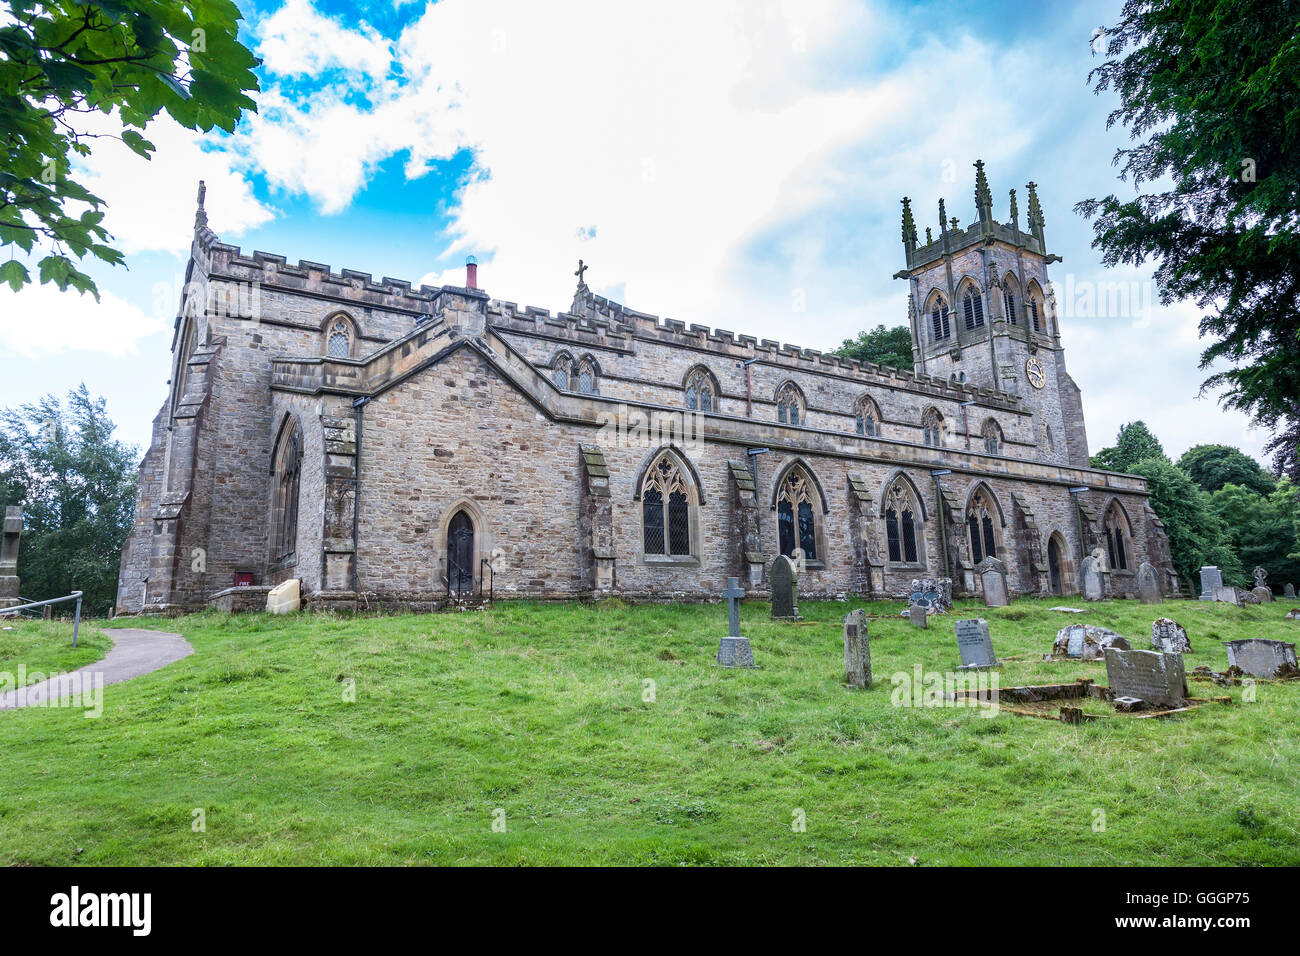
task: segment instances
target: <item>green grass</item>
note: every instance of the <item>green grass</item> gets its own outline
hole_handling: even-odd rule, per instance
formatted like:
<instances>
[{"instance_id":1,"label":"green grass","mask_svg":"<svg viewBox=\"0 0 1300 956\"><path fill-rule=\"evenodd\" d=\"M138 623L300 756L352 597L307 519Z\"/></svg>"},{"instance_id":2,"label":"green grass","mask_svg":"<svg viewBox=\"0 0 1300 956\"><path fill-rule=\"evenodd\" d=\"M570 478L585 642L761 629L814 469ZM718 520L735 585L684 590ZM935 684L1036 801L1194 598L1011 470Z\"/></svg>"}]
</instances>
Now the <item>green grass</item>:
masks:
<instances>
[{"instance_id":1,"label":"green grass","mask_svg":"<svg viewBox=\"0 0 1300 956\"><path fill-rule=\"evenodd\" d=\"M948 671L958 660L951 622L959 616L986 616L1000 657L1047 653L1057 628L1080 620L1114 628L1147 647L1151 620L1161 612L1185 624L1195 648L1187 663L1227 666L1220 639L1300 636L1281 604L1243 608L1183 601L1152 608L1125 601L1088 606L1085 616L1048 611L1052 601L1025 600L996 611L967 603L925 632L898 618L869 624L876 686L865 693L844 688L840 620L857 603L803 602L807 625L772 624L765 603L745 604L742 620L761 670L728 672L711 662L726 621L725 606L547 605L504 602L487 611L383 617L216 615L116 623L184 632L197 653L150 676L106 689L101 719L56 709L0 713L5 786L0 792L0 864L741 864L748 863L1221 865L1300 863L1299 684L1256 686L1256 702L1243 702L1244 689L1193 684L1193 694L1234 698L1168 719L1110 719L1074 726L1002 713L991 720L970 709L892 707L890 675L922 667ZM1104 664L1024 661L1004 665L1002 685L1104 677ZM206 832L192 831L193 810L206 814ZM496 809L504 810L506 833L491 829ZM792 831L793 814L802 809L807 832ZM869 613L898 612L900 604L873 604ZM647 679L657 686L653 703L642 700Z\"/></svg>"},{"instance_id":2,"label":"green grass","mask_svg":"<svg viewBox=\"0 0 1300 956\"><path fill-rule=\"evenodd\" d=\"M26 685L42 680L54 674L65 673L102 659L112 646L110 639L92 626L81 626L78 636L78 647L72 648L73 626L71 621L40 621L9 616L0 618L0 672L6 673L15 685L18 681L20 664L24 669L22 684ZM0 684L13 685L1 680Z\"/></svg>"}]
</instances>

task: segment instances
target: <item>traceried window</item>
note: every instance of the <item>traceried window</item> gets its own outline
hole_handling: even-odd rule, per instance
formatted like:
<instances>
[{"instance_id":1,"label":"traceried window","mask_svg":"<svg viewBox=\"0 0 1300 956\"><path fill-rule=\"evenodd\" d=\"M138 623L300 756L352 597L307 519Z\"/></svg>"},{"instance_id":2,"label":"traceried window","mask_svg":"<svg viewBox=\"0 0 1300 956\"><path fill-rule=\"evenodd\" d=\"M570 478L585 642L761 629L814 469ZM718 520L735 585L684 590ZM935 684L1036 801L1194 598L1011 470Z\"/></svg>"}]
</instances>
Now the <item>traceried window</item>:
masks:
<instances>
[{"instance_id":1,"label":"traceried window","mask_svg":"<svg viewBox=\"0 0 1300 956\"><path fill-rule=\"evenodd\" d=\"M897 480L887 493L884 505L888 558L891 563L915 565L921 562L917 544L921 537L918 506L910 488L904 480Z\"/></svg>"},{"instance_id":2,"label":"traceried window","mask_svg":"<svg viewBox=\"0 0 1300 956\"><path fill-rule=\"evenodd\" d=\"M296 422L284 429L275 453L273 477L274 485L271 539L271 559L275 562L284 561L295 555L296 543L300 478L303 442L301 430Z\"/></svg>"},{"instance_id":3,"label":"traceried window","mask_svg":"<svg viewBox=\"0 0 1300 956\"><path fill-rule=\"evenodd\" d=\"M597 390L597 376L594 364L590 358L584 358L577 364L576 378L577 390L583 394L595 394Z\"/></svg>"},{"instance_id":4,"label":"traceried window","mask_svg":"<svg viewBox=\"0 0 1300 956\"><path fill-rule=\"evenodd\" d=\"M865 396L858 401L855 417L855 429L857 434L867 437L880 437L880 428L881 416L878 408L873 400Z\"/></svg>"},{"instance_id":5,"label":"traceried window","mask_svg":"<svg viewBox=\"0 0 1300 956\"><path fill-rule=\"evenodd\" d=\"M701 368L690 371L685 382L685 405L687 409L705 412L713 412L717 406L717 397L715 384L707 371Z\"/></svg>"},{"instance_id":6,"label":"traceried window","mask_svg":"<svg viewBox=\"0 0 1300 956\"><path fill-rule=\"evenodd\" d=\"M332 324L328 335L327 350L328 356L332 358L347 357L351 354L351 330L349 324L344 320L339 320Z\"/></svg>"},{"instance_id":7,"label":"traceried window","mask_svg":"<svg viewBox=\"0 0 1300 956\"><path fill-rule=\"evenodd\" d=\"M948 303L940 296L934 299L930 315L932 333L934 341L941 341L951 337L951 326Z\"/></svg>"},{"instance_id":8,"label":"traceried window","mask_svg":"<svg viewBox=\"0 0 1300 956\"><path fill-rule=\"evenodd\" d=\"M778 389L776 397L778 422L793 425L798 425L804 422L805 414L805 409L799 389L792 383L786 383Z\"/></svg>"},{"instance_id":9,"label":"traceried window","mask_svg":"<svg viewBox=\"0 0 1300 956\"><path fill-rule=\"evenodd\" d=\"M572 361L566 353L559 353L552 362L552 378L556 387L561 390L569 390L572 371Z\"/></svg>"},{"instance_id":10,"label":"traceried window","mask_svg":"<svg viewBox=\"0 0 1300 956\"><path fill-rule=\"evenodd\" d=\"M943 419L937 409L931 408L924 414L922 423L924 444L934 447L943 447Z\"/></svg>"},{"instance_id":11,"label":"traceried window","mask_svg":"<svg viewBox=\"0 0 1300 956\"><path fill-rule=\"evenodd\" d=\"M1106 542L1111 569L1127 570L1129 552L1127 522L1117 502L1111 505L1107 512L1104 523Z\"/></svg>"},{"instance_id":12,"label":"traceried window","mask_svg":"<svg viewBox=\"0 0 1300 956\"><path fill-rule=\"evenodd\" d=\"M986 490L982 487L972 499L968 510L967 526L972 562L977 565L986 557L996 557L998 552L994 520L995 506L991 501Z\"/></svg>"},{"instance_id":13,"label":"traceried window","mask_svg":"<svg viewBox=\"0 0 1300 956\"><path fill-rule=\"evenodd\" d=\"M691 511L694 501L693 488L684 476L680 464L672 454L664 453L651 465L644 482L642 492L643 526L643 553L648 556L691 556Z\"/></svg>"},{"instance_id":14,"label":"traceried window","mask_svg":"<svg viewBox=\"0 0 1300 956\"><path fill-rule=\"evenodd\" d=\"M982 296L973 286L968 286L963 297L963 312L965 328L971 330L984 326L984 316Z\"/></svg>"},{"instance_id":15,"label":"traceried window","mask_svg":"<svg viewBox=\"0 0 1300 956\"><path fill-rule=\"evenodd\" d=\"M1003 437L1002 432L996 421L991 418L985 421L982 427L982 435L984 448L987 454L998 455L1002 453Z\"/></svg>"},{"instance_id":16,"label":"traceried window","mask_svg":"<svg viewBox=\"0 0 1300 956\"><path fill-rule=\"evenodd\" d=\"M777 507L779 548L780 554L793 558L796 548L801 549L805 560L810 561L818 560L815 500L817 493L807 473L802 468L796 467L791 469L782 482L778 495Z\"/></svg>"}]
</instances>

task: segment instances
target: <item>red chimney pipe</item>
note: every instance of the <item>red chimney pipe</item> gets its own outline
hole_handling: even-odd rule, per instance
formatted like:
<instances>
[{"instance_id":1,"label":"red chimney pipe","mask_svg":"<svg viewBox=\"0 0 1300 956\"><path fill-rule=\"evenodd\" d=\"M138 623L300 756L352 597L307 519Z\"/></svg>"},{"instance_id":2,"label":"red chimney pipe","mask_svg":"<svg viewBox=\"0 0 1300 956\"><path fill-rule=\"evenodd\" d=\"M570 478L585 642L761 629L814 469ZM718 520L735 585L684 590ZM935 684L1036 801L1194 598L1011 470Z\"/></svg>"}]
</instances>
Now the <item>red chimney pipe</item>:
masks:
<instances>
[{"instance_id":1,"label":"red chimney pipe","mask_svg":"<svg viewBox=\"0 0 1300 956\"><path fill-rule=\"evenodd\" d=\"M466 287L470 289L477 289L477 260L475 256L471 255L466 258Z\"/></svg>"}]
</instances>

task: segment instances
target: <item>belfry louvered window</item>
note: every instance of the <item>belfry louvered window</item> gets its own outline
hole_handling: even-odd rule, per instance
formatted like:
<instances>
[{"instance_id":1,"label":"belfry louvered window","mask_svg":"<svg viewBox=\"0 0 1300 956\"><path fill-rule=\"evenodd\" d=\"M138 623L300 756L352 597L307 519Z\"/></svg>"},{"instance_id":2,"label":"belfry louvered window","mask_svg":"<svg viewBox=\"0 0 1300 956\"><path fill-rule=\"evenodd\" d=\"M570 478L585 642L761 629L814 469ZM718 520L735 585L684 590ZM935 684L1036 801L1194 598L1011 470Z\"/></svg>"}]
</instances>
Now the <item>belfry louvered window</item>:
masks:
<instances>
[{"instance_id":1,"label":"belfry louvered window","mask_svg":"<svg viewBox=\"0 0 1300 956\"><path fill-rule=\"evenodd\" d=\"M984 326L984 317L982 297L975 289L970 288L966 291L963 301L963 307L965 327L968 331Z\"/></svg>"},{"instance_id":2,"label":"belfry louvered window","mask_svg":"<svg viewBox=\"0 0 1300 956\"><path fill-rule=\"evenodd\" d=\"M951 336L951 328L948 304L941 298L936 300L935 304L931 312L932 332L935 341L941 341Z\"/></svg>"}]
</instances>

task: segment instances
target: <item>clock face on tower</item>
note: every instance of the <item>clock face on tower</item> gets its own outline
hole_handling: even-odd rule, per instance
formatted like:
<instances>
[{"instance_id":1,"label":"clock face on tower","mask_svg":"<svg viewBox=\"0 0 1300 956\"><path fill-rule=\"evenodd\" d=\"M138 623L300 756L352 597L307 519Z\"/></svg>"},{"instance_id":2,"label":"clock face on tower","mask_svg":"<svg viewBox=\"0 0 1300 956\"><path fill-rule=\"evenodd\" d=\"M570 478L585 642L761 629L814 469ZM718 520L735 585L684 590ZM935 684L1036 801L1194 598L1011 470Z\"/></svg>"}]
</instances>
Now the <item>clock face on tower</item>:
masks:
<instances>
[{"instance_id":1,"label":"clock face on tower","mask_svg":"<svg viewBox=\"0 0 1300 956\"><path fill-rule=\"evenodd\" d=\"M1032 357L1025 363L1026 374L1031 385L1036 389L1042 389L1045 385L1046 381L1045 370L1041 361L1036 357Z\"/></svg>"}]
</instances>

